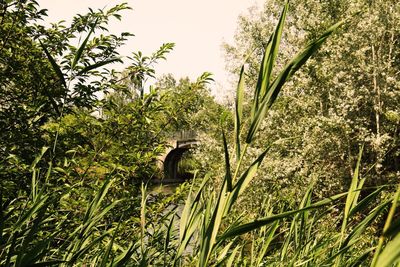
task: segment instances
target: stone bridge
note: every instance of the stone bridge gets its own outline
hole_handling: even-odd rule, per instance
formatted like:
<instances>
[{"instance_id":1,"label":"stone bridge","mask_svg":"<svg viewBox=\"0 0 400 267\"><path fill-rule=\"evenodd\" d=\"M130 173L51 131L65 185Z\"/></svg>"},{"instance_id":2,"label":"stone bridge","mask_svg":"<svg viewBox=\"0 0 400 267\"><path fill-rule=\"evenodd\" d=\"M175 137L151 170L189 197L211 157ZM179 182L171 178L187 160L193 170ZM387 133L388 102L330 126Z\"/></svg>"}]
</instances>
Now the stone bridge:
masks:
<instances>
[{"instance_id":1,"label":"stone bridge","mask_svg":"<svg viewBox=\"0 0 400 267\"><path fill-rule=\"evenodd\" d=\"M160 166L159 166L164 174L163 182L175 182L183 180L183 178L179 176L178 169L178 165L184 153L191 149L199 144L197 137L196 131L180 131L182 132L175 133L169 141L169 147L165 152L160 158Z\"/></svg>"}]
</instances>

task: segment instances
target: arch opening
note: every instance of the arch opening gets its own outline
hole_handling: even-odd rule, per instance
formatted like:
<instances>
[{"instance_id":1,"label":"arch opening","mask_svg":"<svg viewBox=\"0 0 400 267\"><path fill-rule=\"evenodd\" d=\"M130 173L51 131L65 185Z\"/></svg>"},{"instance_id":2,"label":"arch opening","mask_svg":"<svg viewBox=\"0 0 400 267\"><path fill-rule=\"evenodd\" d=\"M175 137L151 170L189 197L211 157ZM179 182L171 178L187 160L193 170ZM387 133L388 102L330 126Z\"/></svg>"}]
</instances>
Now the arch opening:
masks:
<instances>
[{"instance_id":1,"label":"arch opening","mask_svg":"<svg viewBox=\"0 0 400 267\"><path fill-rule=\"evenodd\" d=\"M180 166L180 163L182 163L182 159L184 158L185 154L189 153L190 147L179 147L170 151L166 157L163 164L164 174L164 179L166 179L176 181L183 181L194 177L192 173L187 171L183 166Z\"/></svg>"}]
</instances>

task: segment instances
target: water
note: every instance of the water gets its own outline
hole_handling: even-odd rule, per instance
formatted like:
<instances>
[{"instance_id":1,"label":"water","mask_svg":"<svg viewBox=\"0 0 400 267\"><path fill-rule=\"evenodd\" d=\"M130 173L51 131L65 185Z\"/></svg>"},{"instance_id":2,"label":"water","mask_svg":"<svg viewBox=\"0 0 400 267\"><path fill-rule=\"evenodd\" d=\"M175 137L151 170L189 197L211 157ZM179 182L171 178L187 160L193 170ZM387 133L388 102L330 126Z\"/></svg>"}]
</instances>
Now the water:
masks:
<instances>
[{"instance_id":1,"label":"water","mask_svg":"<svg viewBox=\"0 0 400 267\"><path fill-rule=\"evenodd\" d=\"M153 184L149 185L147 190L149 194L161 194L170 195L174 194L176 190L181 184L182 183L171 183L169 184Z\"/></svg>"}]
</instances>

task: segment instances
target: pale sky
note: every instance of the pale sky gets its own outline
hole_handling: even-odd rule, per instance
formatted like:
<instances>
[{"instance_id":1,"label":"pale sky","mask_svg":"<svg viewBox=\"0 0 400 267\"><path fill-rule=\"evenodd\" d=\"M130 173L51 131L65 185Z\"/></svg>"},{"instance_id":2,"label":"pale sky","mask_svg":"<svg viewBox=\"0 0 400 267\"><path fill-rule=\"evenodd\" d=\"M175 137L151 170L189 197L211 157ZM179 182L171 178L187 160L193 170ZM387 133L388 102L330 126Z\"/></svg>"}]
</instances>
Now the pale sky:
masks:
<instances>
[{"instance_id":1,"label":"pale sky","mask_svg":"<svg viewBox=\"0 0 400 267\"><path fill-rule=\"evenodd\" d=\"M86 13L89 7L94 9L99 8L110 7L126 1L133 9L122 13L122 21L114 20L110 25L110 32L115 33L126 31L136 34L128 42L124 48L120 50L122 55L129 56L131 52L141 50L145 55L150 54L164 43L169 42L175 43L175 48L167 57L167 61L159 63L155 68L157 76L167 73L171 73L177 78L188 76L193 80L205 71L212 72L216 83L210 86L214 91L229 90L228 75L225 69L222 47L223 41L232 42L239 14L246 13L249 6L260 5L264 0L149 0L127 0L123 1L105 0L38 0L40 7L48 9L49 20L53 22L64 20L69 21L76 13Z\"/></svg>"}]
</instances>

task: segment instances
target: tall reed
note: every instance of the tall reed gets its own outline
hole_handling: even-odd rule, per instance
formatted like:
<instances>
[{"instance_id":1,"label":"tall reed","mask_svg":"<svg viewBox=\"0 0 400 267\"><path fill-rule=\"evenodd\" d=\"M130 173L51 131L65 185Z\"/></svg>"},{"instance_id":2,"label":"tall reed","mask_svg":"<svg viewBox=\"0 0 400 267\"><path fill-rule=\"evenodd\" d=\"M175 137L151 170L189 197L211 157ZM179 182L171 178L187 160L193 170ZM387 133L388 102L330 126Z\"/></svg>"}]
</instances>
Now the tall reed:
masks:
<instances>
[{"instance_id":1,"label":"tall reed","mask_svg":"<svg viewBox=\"0 0 400 267\"><path fill-rule=\"evenodd\" d=\"M346 22L341 21L331 27L315 40L311 42L288 63L276 76L272 77L288 8L288 3L284 7L277 25L265 47L257 82L251 104L251 115L247 118L243 117L244 89L244 66L242 66L236 93L235 112L234 148L236 163L232 165L226 137L224 131L222 134L225 157L225 173L221 188L218 192L208 192L206 184L209 177L206 177L196 193L190 192L181 216L178 247L173 266L182 264L181 258L193 238L196 242L193 254L197 266L223 265L248 264L240 261L239 252L243 256L245 245L237 241L240 236L258 230L258 236L250 246L250 265L268 265L268 252L273 241L280 235L286 236L283 245L278 245L281 263L269 263L273 265L292 266L304 265L309 266L355 266L368 261L374 248L365 249L362 253L355 252L355 248L362 246L363 236L367 228L373 224L385 211L389 204L393 203L381 238L376 251L372 266L389 266L398 260L398 254L392 251L400 240L398 235L386 246L384 251L380 253L381 248L393 216L397 201L400 193L376 206L372 206L380 196L382 186L360 200L360 193L363 189L365 178L360 175L362 149L361 149L350 187L347 192L314 202L312 200L312 186L308 189L298 209L273 214L270 207L267 216L248 222L243 222L243 218L237 218L232 225L228 223L234 205L254 178L270 147L266 148L249 166L242 166L247 154L247 149L261 133L258 133L261 124L269 110L277 98L283 86L307 61L337 28ZM328 211L334 209L337 201L346 197L342 218L341 229L338 233L317 233L316 227L328 215L325 211L319 214L315 210L323 207ZM278 228L284 228L285 223L289 224L288 233L278 232ZM381 255L388 255L390 252L393 256L384 261ZM361 221L357 216L363 216ZM242 125L249 125L248 129Z\"/></svg>"}]
</instances>

